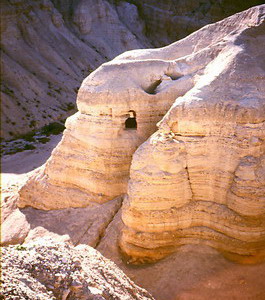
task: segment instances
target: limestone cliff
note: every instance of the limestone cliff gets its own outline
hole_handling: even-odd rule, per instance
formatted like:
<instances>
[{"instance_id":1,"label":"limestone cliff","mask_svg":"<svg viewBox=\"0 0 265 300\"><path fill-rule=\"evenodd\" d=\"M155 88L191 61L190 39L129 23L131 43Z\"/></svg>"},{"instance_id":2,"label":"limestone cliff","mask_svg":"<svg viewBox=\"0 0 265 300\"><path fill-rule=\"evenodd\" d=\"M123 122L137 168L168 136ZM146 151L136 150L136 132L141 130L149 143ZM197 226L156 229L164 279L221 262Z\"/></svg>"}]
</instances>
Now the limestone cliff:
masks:
<instances>
[{"instance_id":1,"label":"limestone cliff","mask_svg":"<svg viewBox=\"0 0 265 300\"><path fill-rule=\"evenodd\" d=\"M255 261L264 258L265 250L265 92L265 59L264 55L265 37L265 6L260 6L231 17L213 25L209 25L174 45L174 52L182 51L180 62L199 65L203 57L212 58L200 75L194 78L194 86L182 97L177 98L171 108L158 125L158 131L147 141L139 147L133 157L128 190L128 198L123 208L122 218L125 226L121 240L121 248L131 262L141 262L158 260L175 251L180 246L186 244L205 244L217 248L232 258L247 261ZM186 50L187 43L190 47Z\"/></svg>"},{"instance_id":2,"label":"limestone cliff","mask_svg":"<svg viewBox=\"0 0 265 300\"><path fill-rule=\"evenodd\" d=\"M77 102L79 112L68 118L63 138L42 170L32 178L20 192L20 207L28 205L44 209L54 209L68 207L84 207L94 202L102 203L122 194L126 193L130 165L132 155L140 144L146 140L155 130L155 125L169 109L175 98L186 93L193 85L190 73L196 74L197 70L187 67L181 79L174 81L179 75L178 66L174 61L158 59L138 59L134 62L132 58L124 59L119 57L111 62L103 65L86 79L79 90ZM130 117L130 110L136 117L137 128L126 128L126 122ZM131 55L138 56L138 51Z\"/></svg>"}]
</instances>

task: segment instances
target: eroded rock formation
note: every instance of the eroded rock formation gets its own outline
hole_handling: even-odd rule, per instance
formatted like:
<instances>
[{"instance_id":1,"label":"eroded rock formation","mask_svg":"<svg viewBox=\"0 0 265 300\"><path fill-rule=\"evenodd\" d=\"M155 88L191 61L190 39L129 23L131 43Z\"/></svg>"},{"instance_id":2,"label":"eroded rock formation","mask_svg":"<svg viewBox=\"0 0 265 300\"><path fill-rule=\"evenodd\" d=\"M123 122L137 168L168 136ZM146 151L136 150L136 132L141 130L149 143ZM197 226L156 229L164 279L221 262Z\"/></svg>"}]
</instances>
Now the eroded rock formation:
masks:
<instances>
[{"instance_id":1,"label":"eroded rock formation","mask_svg":"<svg viewBox=\"0 0 265 300\"><path fill-rule=\"evenodd\" d=\"M211 61L200 75L196 77L194 87L182 97L178 98L158 126L158 131L139 148L134 155L131 168L127 202L123 207L122 217L125 227L121 240L121 248L131 262L141 262L158 260L175 251L180 246L186 244L206 244L221 250L230 257L247 261L254 261L264 258L265 252L265 99L265 59L263 53L265 42L265 6L261 6L249 10L212 25L207 26L189 37L175 44L175 52L186 50L185 46L189 40L189 51L182 54L184 62L190 62L195 55L199 64L202 56L211 57Z\"/></svg>"},{"instance_id":2,"label":"eroded rock formation","mask_svg":"<svg viewBox=\"0 0 265 300\"><path fill-rule=\"evenodd\" d=\"M118 57L112 61L104 64L83 81L78 94L77 103L79 112L74 115L67 120L63 139L53 152L45 167L36 174L20 192L20 207L31 206L42 209L55 209L69 207L84 207L94 202L101 203L108 201L119 195L126 193L130 165L132 155L140 144L146 140L155 130L155 125L167 111L177 97L185 94L193 85L193 77L209 60L206 56L201 60L201 64L193 65L178 63L173 60L174 45L170 50L173 57L166 58L167 47L163 51L155 50L137 51ZM130 118L130 112L136 116L137 128L126 128L126 120Z\"/></svg>"},{"instance_id":3,"label":"eroded rock formation","mask_svg":"<svg viewBox=\"0 0 265 300\"><path fill-rule=\"evenodd\" d=\"M20 191L19 207L29 206L46 210L88 206L92 209L117 197L129 193L123 208L122 218L125 225L120 242L121 249L131 262L155 261L173 252L183 244L207 244L235 257L240 256L257 259L263 259L265 246L264 163L264 118L265 114L264 97L264 6L259 6L240 13L215 24L209 25L182 40L163 48L129 51L104 64L85 79L79 91L77 100L78 112L67 120L63 138L44 167L31 177ZM163 116L153 137L147 139L156 129L155 125ZM127 188L130 167L130 182ZM131 165L132 156L135 151L134 158Z\"/></svg>"}]
</instances>

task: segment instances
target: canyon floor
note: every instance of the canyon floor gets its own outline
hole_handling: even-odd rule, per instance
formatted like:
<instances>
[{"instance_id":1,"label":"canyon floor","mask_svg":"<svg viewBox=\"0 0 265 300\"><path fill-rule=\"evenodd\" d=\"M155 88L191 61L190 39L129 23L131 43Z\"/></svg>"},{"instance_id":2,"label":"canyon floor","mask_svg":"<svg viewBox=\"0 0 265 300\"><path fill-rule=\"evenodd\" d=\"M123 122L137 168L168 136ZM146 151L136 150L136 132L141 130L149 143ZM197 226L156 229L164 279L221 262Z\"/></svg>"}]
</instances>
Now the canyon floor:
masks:
<instances>
[{"instance_id":1,"label":"canyon floor","mask_svg":"<svg viewBox=\"0 0 265 300\"><path fill-rule=\"evenodd\" d=\"M249 265L243 265L228 261L221 254L209 247L197 245L191 245L183 247L176 253L166 258L155 264L136 266L127 265L122 261L117 244L118 233L121 221L118 212L109 225L104 235L100 239L96 247L104 256L114 261L135 283L149 291L155 298L160 300L187 299L253 299L257 300L265 299L265 288L264 284L265 264ZM45 144L37 144L35 150L29 150L10 155L4 155L2 159L2 172L1 177L2 191L3 195L15 193L19 187L25 182L31 172L43 164L49 157L53 149L61 139L61 135L52 136L49 142ZM41 222L42 212L37 210L24 210L27 220L31 222L31 226L41 225L46 228L48 232L56 233L57 237L62 235L59 225L56 232L56 225L60 222L64 222L63 219L57 221L50 225L46 222ZM80 210L85 212L85 208ZM76 222L76 228L79 226ZM71 236L71 232L67 233Z\"/></svg>"}]
</instances>

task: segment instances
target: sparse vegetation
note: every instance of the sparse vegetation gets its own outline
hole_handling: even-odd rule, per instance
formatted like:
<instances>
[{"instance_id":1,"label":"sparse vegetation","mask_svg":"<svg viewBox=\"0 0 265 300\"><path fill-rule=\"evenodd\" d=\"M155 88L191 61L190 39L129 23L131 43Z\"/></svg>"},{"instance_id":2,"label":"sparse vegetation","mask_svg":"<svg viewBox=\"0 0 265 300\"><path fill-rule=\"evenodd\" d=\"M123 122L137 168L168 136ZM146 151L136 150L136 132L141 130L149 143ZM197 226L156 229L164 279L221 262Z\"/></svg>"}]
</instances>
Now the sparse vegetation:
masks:
<instances>
[{"instance_id":1,"label":"sparse vegetation","mask_svg":"<svg viewBox=\"0 0 265 300\"><path fill-rule=\"evenodd\" d=\"M22 139L29 142L35 142L34 133L35 132L30 132L32 133L28 133L22 136L21 135L21 139Z\"/></svg>"},{"instance_id":2,"label":"sparse vegetation","mask_svg":"<svg viewBox=\"0 0 265 300\"><path fill-rule=\"evenodd\" d=\"M53 135L57 135L61 133L65 128L66 127L62 124L58 122L55 122L51 123L45 126L41 129L41 133L44 134L48 136Z\"/></svg>"},{"instance_id":3,"label":"sparse vegetation","mask_svg":"<svg viewBox=\"0 0 265 300\"><path fill-rule=\"evenodd\" d=\"M9 131L10 136L13 136L12 140L8 141L1 140L1 155L9 155L24 151L25 150L34 150L39 143L44 144L50 141L49 135L57 135L61 133L65 128L64 123L54 122L47 125L37 131L33 131L23 135L17 136L11 131ZM32 120L30 124L35 127L36 121Z\"/></svg>"},{"instance_id":4,"label":"sparse vegetation","mask_svg":"<svg viewBox=\"0 0 265 300\"><path fill-rule=\"evenodd\" d=\"M34 120L32 120L29 125L30 128L32 128L36 126L36 121Z\"/></svg>"},{"instance_id":5,"label":"sparse vegetation","mask_svg":"<svg viewBox=\"0 0 265 300\"><path fill-rule=\"evenodd\" d=\"M31 144L25 144L24 149L25 150L32 150L37 148L33 145Z\"/></svg>"},{"instance_id":6,"label":"sparse vegetation","mask_svg":"<svg viewBox=\"0 0 265 300\"><path fill-rule=\"evenodd\" d=\"M14 96L14 91L11 89L5 86L4 86L2 90L3 92L4 93L12 97Z\"/></svg>"},{"instance_id":7,"label":"sparse vegetation","mask_svg":"<svg viewBox=\"0 0 265 300\"><path fill-rule=\"evenodd\" d=\"M40 137L36 139L39 140L37 141L41 143L44 144L50 141L50 138L46 137Z\"/></svg>"}]
</instances>

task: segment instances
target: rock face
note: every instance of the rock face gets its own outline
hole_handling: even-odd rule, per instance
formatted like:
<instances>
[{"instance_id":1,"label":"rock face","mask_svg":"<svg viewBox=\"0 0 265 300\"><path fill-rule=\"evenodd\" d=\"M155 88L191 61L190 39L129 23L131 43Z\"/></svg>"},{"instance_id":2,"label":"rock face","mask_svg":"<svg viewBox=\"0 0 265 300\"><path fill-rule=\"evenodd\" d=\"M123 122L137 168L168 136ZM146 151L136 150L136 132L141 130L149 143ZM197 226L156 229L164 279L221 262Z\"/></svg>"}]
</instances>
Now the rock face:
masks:
<instances>
[{"instance_id":1,"label":"rock face","mask_svg":"<svg viewBox=\"0 0 265 300\"><path fill-rule=\"evenodd\" d=\"M17 195L8 194L2 192L1 197L1 243L0 241L1 246L13 244L23 243L30 230L30 225L27 221L25 215L18 209L16 204L17 200Z\"/></svg>"},{"instance_id":2,"label":"rock face","mask_svg":"<svg viewBox=\"0 0 265 300\"><path fill-rule=\"evenodd\" d=\"M243 261L254 261L264 258L265 252L265 99L265 61L263 51L265 44L265 6L260 6L238 14L215 24L207 26L185 39L174 44L174 53L180 52L182 57L176 59L184 64L202 65L201 61L207 57L211 59L200 75L194 78L194 87L182 97L177 98L171 108L158 125L158 131L139 148L134 155L131 168L127 202L123 207L122 217L125 227L121 240L121 248L131 262L142 262L158 260L175 251L180 246L186 244L205 244L217 248L232 258L239 259L242 255Z\"/></svg>"},{"instance_id":3,"label":"rock face","mask_svg":"<svg viewBox=\"0 0 265 300\"><path fill-rule=\"evenodd\" d=\"M2 257L4 261L2 267L2 296L6 299L72 299L138 299L144 300L153 298L150 294L136 285L112 262L101 255L97 250L85 245L81 245L74 247L67 243L61 243L42 240L38 240L33 244L25 244L22 246L11 246L2 248Z\"/></svg>"},{"instance_id":4,"label":"rock face","mask_svg":"<svg viewBox=\"0 0 265 300\"><path fill-rule=\"evenodd\" d=\"M185 94L193 85L192 77L198 72L201 66L180 65L171 58L166 59L166 54L160 56L160 50L147 51L137 51L120 56L108 63L104 64L84 80L78 94L77 102L78 112L67 120L63 139L53 152L45 167L32 177L20 192L20 207L31 206L41 209L56 209L70 207L83 207L93 203L103 203L127 192L127 185L131 160L132 155L140 144L146 140L155 130L155 125L167 111L177 97ZM135 129L126 124L131 121L135 122ZM166 47L163 52L168 52Z\"/></svg>"},{"instance_id":5,"label":"rock face","mask_svg":"<svg viewBox=\"0 0 265 300\"><path fill-rule=\"evenodd\" d=\"M38 128L57 119L63 119L74 113L76 94L82 80L93 70L104 62L129 49L148 47L149 43L143 35L143 26L138 17L136 6L129 4L135 12L131 14L131 22L138 24L135 30L137 38L120 19L115 7L105 0L95 1L58 1L54 0L30 1L6 1L1 1L1 77L2 81L1 92L2 106L1 110L2 116L1 137L7 139ZM118 11L126 17L126 7L121 6Z\"/></svg>"},{"instance_id":6,"label":"rock face","mask_svg":"<svg viewBox=\"0 0 265 300\"><path fill-rule=\"evenodd\" d=\"M3 0L1 4L1 77L2 81L1 92L2 103L1 108L2 117L1 138L10 139L41 127L55 120L62 120L74 113L76 94L82 80L92 71L104 62L127 50L131 49L165 45L183 37L206 24L216 21L241 10L262 2L258 0L238 1L230 1L222 0L213 2L209 0L200 1L170 0L164 1L150 0L146 1L92 0L63 1L55 0L28 1L16 0L9 1Z\"/></svg>"},{"instance_id":7,"label":"rock face","mask_svg":"<svg viewBox=\"0 0 265 300\"><path fill-rule=\"evenodd\" d=\"M75 207L95 207L127 193L127 199L123 206L122 218L125 225L120 242L121 249L130 262L146 262L158 260L175 251L180 245L201 243L217 248L228 255L258 259L263 257L265 245L264 152L264 117L265 113L264 88L265 67L263 53L264 43L264 6L258 6L214 24L207 26L186 38L161 49L136 50L127 52L104 64L84 80L78 94L77 103L79 112L67 120L63 138L44 167L31 177L20 191L19 208L29 206L45 210ZM148 138L155 130L155 124L163 117L158 130L149 140ZM130 183L127 187L130 169ZM134 158L131 165L132 156L135 151Z\"/></svg>"},{"instance_id":8,"label":"rock face","mask_svg":"<svg viewBox=\"0 0 265 300\"><path fill-rule=\"evenodd\" d=\"M135 4L138 8L141 18L145 21L146 35L153 45L160 47L168 44L185 37L195 31L207 24L216 22L224 18L246 9L252 6L263 4L265 1L257 0L248 0L244 1L238 0L230 1L224 0L214 1L204 0L200 1L192 0L188 1L184 0L166 0L162 1L154 0L146 0L140 1L134 0L126 1Z\"/></svg>"}]
</instances>

